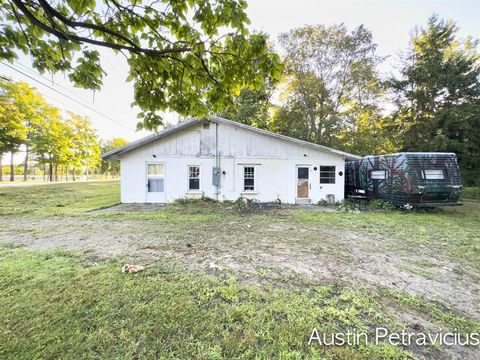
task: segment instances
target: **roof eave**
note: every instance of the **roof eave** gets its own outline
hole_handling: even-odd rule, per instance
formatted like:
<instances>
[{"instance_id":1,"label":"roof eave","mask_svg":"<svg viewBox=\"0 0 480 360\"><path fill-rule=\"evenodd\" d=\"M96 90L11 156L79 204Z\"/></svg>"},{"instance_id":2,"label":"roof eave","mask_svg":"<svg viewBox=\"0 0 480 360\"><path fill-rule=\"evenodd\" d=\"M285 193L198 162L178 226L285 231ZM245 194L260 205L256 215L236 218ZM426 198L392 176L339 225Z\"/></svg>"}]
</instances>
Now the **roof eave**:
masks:
<instances>
[{"instance_id":1,"label":"roof eave","mask_svg":"<svg viewBox=\"0 0 480 360\"><path fill-rule=\"evenodd\" d=\"M215 120L225 122L234 126L236 126L268 136L282 140L291 142L301 146L307 146L315 149L324 151L342 156L346 159L359 159L362 157L352 154L348 153L338 150L321 145L298 139L265 130L234 121L220 117L216 116L212 116L211 118L214 122Z\"/></svg>"},{"instance_id":2,"label":"roof eave","mask_svg":"<svg viewBox=\"0 0 480 360\"><path fill-rule=\"evenodd\" d=\"M144 145L180 131L193 125L207 120L206 118L198 119L194 117L167 129L165 129L155 134L149 135L118 148L105 153L101 154L101 158L105 160L121 160L121 155Z\"/></svg>"},{"instance_id":3,"label":"roof eave","mask_svg":"<svg viewBox=\"0 0 480 360\"><path fill-rule=\"evenodd\" d=\"M159 132L159 133L147 136L124 146L105 153L101 155L101 158L105 160L120 160L123 154L149 143L170 135L189 127L206 121L216 121L225 123L259 133L271 137L297 144L297 145L311 147L311 148L342 156L348 160L354 160L362 158L356 155L330 148L322 145L316 144L275 133L217 116L212 116L208 118L205 117L200 119L196 118L189 119L177 125Z\"/></svg>"}]
</instances>

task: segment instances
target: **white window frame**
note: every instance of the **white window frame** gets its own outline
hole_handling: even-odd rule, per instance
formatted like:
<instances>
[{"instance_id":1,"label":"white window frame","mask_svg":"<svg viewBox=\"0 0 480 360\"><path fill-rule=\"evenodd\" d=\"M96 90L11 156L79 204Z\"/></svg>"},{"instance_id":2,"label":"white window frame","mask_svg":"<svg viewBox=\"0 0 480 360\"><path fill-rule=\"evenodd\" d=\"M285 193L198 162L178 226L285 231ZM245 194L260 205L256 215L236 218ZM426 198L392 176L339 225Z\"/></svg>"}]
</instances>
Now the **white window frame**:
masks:
<instances>
[{"instance_id":1,"label":"white window frame","mask_svg":"<svg viewBox=\"0 0 480 360\"><path fill-rule=\"evenodd\" d=\"M256 192L257 190L257 170L255 166L253 165L244 165L243 167L242 176L243 182L242 180L243 188L243 192L245 193L249 193ZM245 179L246 181L245 172L246 168L252 168L253 170L253 178L252 176L253 182L253 189L246 189Z\"/></svg>"},{"instance_id":2,"label":"white window frame","mask_svg":"<svg viewBox=\"0 0 480 360\"><path fill-rule=\"evenodd\" d=\"M422 175L422 179L427 180L445 180L445 171L442 169L423 169L421 172ZM438 176L442 175L441 176L441 177Z\"/></svg>"},{"instance_id":3,"label":"white window frame","mask_svg":"<svg viewBox=\"0 0 480 360\"><path fill-rule=\"evenodd\" d=\"M331 184L335 184L336 182L336 166L334 165L319 165L319 178L320 184L325 185ZM333 182L322 182L322 167L326 167L333 168ZM326 177L323 177L323 179L327 179ZM329 172L331 176L331 171L329 171ZM330 176L328 179L331 179Z\"/></svg>"},{"instance_id":4,"label":"white window frame","mask_svg":"<svg viewBox=\"0 0 480 360\"><path fill-rule=\"evenodd\" d=\"M369 176L371 180L385 180L389 178L389 171L385 169L371 169L370 172ZM374 173L382 173L384 174L383 177L379 177L379 175L374 175Z\"/></svg>"},{"instance_id":5,"label":"white window frame","mask_svg":"<svg viewBox=\"0 0 480 360\"><path fill-rule=\"evenodd\" d=\"M188 165L187 168L187 188L189 192L200 192L201 190L201 166L199 165ZM199 184L198 189L191 189L190 186L190 180L193 179L197 179L195 178L191 178L190 175L190 168L192 168L193 167L197 167L198 169L198 182Z\"/></svg>"}]
</instances>

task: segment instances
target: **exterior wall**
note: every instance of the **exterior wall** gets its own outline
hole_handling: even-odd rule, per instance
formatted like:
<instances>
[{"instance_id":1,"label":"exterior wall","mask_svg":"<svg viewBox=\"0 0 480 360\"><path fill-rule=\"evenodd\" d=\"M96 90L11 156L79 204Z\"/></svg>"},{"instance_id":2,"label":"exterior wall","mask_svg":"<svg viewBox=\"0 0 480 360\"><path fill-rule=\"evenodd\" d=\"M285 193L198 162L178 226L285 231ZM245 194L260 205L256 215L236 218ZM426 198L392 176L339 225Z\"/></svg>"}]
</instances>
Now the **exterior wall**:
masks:
<instances>
[{"instance_id":1,"label":"exterior wall","mask_svg":"<svg viewBox=\"0 0 480 360\"><path fill-rule=\"evenodd\" d=\"M146 182L147 184L146 164L150 162L164 163L165 173L165 201L170 202L179 198L202 195L223 200L237 200L240 196L253 198L266 202L279 200L284 203L296 203L297 180L296 165L304 165L309 167L310 195L311 204L326 199L327 194L333 194L336 201L342 201L344 194L344 175L340 176L339 172L345 173L343 156L316 150L307 146L301 146L230 125L210 123L209 127L205 128L200 124L127 153L121 159L121 200L125 203L137 202L142 203L147 201ZM200 191L188 191L188 165L200 165ZM255 166L255 191L243 192L244 166ZM336 175L335 184L320 184L319 166L336 166ZM218 138L219 167L222 174L218 191L212 184L212 170L216 162L215 155L217 132Z\"/></svg>"}]
</instances>

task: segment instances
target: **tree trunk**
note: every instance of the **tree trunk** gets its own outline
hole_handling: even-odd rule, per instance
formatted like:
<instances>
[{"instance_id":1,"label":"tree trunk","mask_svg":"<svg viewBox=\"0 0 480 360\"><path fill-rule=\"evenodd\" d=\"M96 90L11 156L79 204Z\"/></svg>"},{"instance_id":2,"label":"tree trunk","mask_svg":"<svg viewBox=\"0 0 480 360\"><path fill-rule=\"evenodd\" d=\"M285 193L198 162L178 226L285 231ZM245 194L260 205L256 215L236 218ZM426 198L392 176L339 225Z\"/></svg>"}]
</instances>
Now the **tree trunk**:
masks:
<instances>
[{"instance_id":1,"label":"tree trunk","mask_svg":"<svg viewBox=\"0 0 480 360\"><path fill-rule=\"evenodd\" d=\"M49 181L52 182L53 180L53 165L50 157L49 168Z\"/></svg>"},{"instance_id":2,"label":"tree trunk","mask_svg":"<svg viewBox=\"0 0 480 360\"><path fill-rule=\"evenodd\" d=\"M14 181L14 153L12 150L11 154L10 169L10 181Z\"/></svg>"},{"instance_id":3,"label":"tree trunk","mask_svg":"<svg viewBox=\"0 0 480 360\"><path fill-rule=\"evenodd\" d=\"M27 144L26 148L26 152L24 164L24 181L27 181L28 163L29 153L29 148Z\"/></svg>"},{"instance_id":4,"label":"tree trunk","mask_svg":"<svg viewBox=\"0 0 480 360\"><path fill-rule=\"evenodd\" d=\"M3 153L0 153L0 181L4 180L3 179L3 165L2 163Z\"/></svg>"}]
</instances>

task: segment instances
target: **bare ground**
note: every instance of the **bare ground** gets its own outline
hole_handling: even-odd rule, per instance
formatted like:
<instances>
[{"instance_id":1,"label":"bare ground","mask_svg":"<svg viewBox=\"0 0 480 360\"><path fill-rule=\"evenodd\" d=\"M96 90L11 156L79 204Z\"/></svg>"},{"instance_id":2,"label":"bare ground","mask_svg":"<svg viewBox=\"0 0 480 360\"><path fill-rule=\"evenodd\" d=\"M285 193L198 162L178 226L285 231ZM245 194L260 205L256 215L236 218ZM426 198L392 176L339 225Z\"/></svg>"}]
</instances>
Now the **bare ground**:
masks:
<instances>
[{"instance_id":1,"label":"bare ground","mask_svg":"<svg viewBox=\"0 0 480 360\"><path fill-rule=\"evenodd\" d=\"M121 259L126 262L154 266L158 263L173 263L189 270L211 273L222 276L234 275L245 282L281 282L287 285L297 281L313 281L325 284L339 284L373 289L384 288L403 291L435 301L470 319L480 321L480 274L472 269L466 268L419 244L410 249L405 249L405 244L396 239L380 234L336 228L331 226L299 223L284 215L294 210L288 207L273 211L269 217L238 217L212 222L199 222L191 223L141 219L124 216L101 216L112 211L141 212L162 211L163 206L131 206L119 205L111 209L100 210L85 216L31 217L27 216L5 217L0 216L0 241L33 249L63 249L84 252L94 261ZM438 326L422 313L392 304L389 309L399 323L410 329L422 328L426 331L439 331ZM422 358L433 359L480 359L478 349L466 347L449 347L442 350L419 348L409 349ZM313 211L330 211L315 206Z\"/></svg>"},{"instance_id":2,"label":"bare ground","mask_svg":"<svg viewBox=\"0 0 480 360\"><path fill-rule=\"evenodd\" d=\"M419 245L409 251L398 251L397 240L381 235L322 226L300 224L288 221L288 217L272 217L271 221L259 220L246 217L238 220L189 224L160 221L90 215L90 216L41 218L17 217L13 224L10 217L0 217L0 241L33 249L49 249L60 248L88 253L95 259L106 259L119 258L132 263L149 264L168 259L190 270L233 274L247 281L258 281L261 277L285 282L297 279L315 280L324 283L381 287L399 290L433 300L452 308L458 313L480 322L480 275L471 269L467 269ZM418 264L428 265L419 269Z\"/></svg>"}]
</instances>

